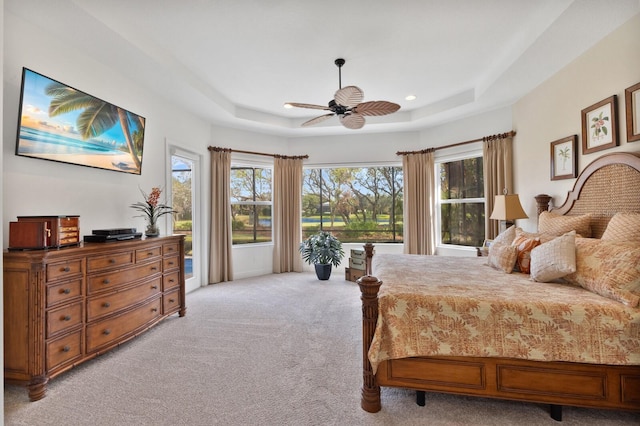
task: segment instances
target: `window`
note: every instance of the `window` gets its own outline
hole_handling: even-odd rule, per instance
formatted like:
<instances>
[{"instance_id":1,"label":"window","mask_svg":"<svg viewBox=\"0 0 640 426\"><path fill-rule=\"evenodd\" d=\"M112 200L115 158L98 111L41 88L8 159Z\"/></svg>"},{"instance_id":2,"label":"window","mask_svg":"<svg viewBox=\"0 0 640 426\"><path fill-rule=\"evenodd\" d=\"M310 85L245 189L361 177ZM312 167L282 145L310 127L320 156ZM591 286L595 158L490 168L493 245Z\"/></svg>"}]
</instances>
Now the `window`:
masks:
<instances>
[{"instance_id":1,"label":"window","mask_svg":"<svg viewBox=\"0 0 640 426\"><path fill-rule=\"evenodd\" d=\"M403 176L401 167L362 167L356 168L306 169L303 176L302 219L303 239L320 230L330 231L343 242L402 242L402 222L403 218L402 199Z\"/></svg>"},{"instance_id":2,"label":"window","mask_svg":"<svg viewBox=\"0 0 640 426\"><path fill-rule=\"evenodd\" d=\"M271 193L272 171L267 168L239 167L232 167L231 174L231 198L232 220L232 244L262 243L272 241Z\"/></svg>"},{"instance_id":3,"label":"window","mask_svg":"<svg viewBox=\"0 0 640 426\"><path fill-rule=\"evenodd\" d=\"M483 172L483 160L481 155L452 161L436 163L436 169L439 173L439 191L440 195L439 206L440 240L441 244L447 244L478 247L482 246L485 238L485 206Z\"/></svg>"}]
</instances>

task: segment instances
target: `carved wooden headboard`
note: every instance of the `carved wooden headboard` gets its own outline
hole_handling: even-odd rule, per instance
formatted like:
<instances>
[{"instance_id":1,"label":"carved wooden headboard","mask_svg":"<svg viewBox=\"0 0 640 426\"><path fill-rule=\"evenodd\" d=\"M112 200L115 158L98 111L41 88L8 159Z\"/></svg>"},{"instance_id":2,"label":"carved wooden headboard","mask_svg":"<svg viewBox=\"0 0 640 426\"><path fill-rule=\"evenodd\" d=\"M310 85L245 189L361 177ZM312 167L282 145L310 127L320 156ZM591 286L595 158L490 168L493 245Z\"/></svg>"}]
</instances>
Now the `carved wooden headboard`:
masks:
<instances>
[{"instance_id":1,"label":"carved wooden headboard","mask_svg":"<svg viewBox=\"0 0 640 426\"><path fill-rule=\"evenodd\" d=\"M552 211L557 214L570 215L592 214L591 225L592 237L597 238L601 237L611 217L618 212L640 212L640 152L636 153L614 153L604 155L595 160L584 169L578 177L572 190L568 192L567 197L563 204Z\"/></svg>"}]
</instances>

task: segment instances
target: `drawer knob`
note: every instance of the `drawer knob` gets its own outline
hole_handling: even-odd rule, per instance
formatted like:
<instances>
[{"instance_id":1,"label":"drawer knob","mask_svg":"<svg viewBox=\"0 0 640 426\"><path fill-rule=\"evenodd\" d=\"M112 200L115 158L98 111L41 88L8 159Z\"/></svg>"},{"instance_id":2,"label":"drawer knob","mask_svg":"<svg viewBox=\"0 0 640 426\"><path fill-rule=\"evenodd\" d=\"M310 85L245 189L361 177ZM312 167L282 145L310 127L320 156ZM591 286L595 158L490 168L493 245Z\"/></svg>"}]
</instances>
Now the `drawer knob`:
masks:
<instances>
[{"instance_id":1,"label":"drawer knob","mask_svg":"<svg viewBox=\"0 0 640 426\"><path fill-rule=\"evenodd\" d=\"M171 261L167 263L170 265L174 265L174 262Z\"/></svg>"},{"instance_id":2,"label":"drawer knob","mask_svg":"<svg viewBox=\"0 0 640 426\"><path fill-rule=\"evenodd\" d=\"M69 315L65 315L63 318L64 321L69 321L71 320L71 316Z\"/></svg>"},{"instance_id":3,"label":"drawer knob","mask_svg":"<svg viewBox=\"0 0 640 426\"><path fill-rule=\"evenodd\" d=\"M147 255L149 256L153 256L154 253L152 252L148 252Z\"/></svg>"},{"instance_id":4,"label":"drawer knob","mask_svg":"<svg viewBox=\"0 0 640 426\"><path fill-rule=\"evenodd\" d=\"M103 305L103 307L107 308L111 306L109 302L104 302Z\"/></svg>"},{"instance_id":5,"label":"drawer knob","mask_svg":"<svg viewBox=\"0 0 640 426\"><path fill-rule=\"evenodd\" d=\"M109 329L105 329L103 332L104 335L109 335L111 332L111 330Z\"/></svg>"},{"instance_id":6,"label":"drawer knob","mask_svg":"<svg viewBox=\"0 0 640 426\"><path fill-rule=\"evenodd\" d=\"M153 265L150 269L153 271L156 271L158 268L154 266Z\"/></svg>"},{"instance_id":7,"label":"drawer knob","mask_svg":"<svg viewBox=\"0 0 640 426\"><path fill-rule=\"evenodd\" d=\"M152 284L151 289L158 289L158 286L157 285L153 285Z\"/></svg>"},{"instance_id":8,"label":"drawer knob","mask_svg":"<svg viewBox=\"0 0 640 426\"><path fill-rule=\"evenodd\" d=\"M115 259L111 259L108 261L112 264L116 263L116 260Z\"/></svg>"},{"instance_id":9,"label":"drawer knob","mask_svg":"<svg viewBox=\"0 0 640 426\"><path fill-rule=\"evenodd\" d=\"M156 308L152 308L151 310L152 312L156 312L159 310Z\"/></svg>"},{"instance_id":10,"label":"drawer knob","mask_svg":"<svg viewBox=\"0 0 640 426\"><path fill-rule=\"evenodd\" d=\"M110 282L110 280L108 279L104 279L103 282L103 284L109 284Z\"/></svg>"},{"instance_id":11,"label":"drawer knob","mask_svg":"<svg viewBox=\"0 0 640 426\"><path fill-rule=\"evenodd\" d=\"M170 284L171 283L175 282L174 279L169 279Z\"/></svg>"},{"instance_id":12,"label":"drawer knob","mask_svg":"<svg viewBox=\"0 0 640 426\"><path fill-rule=\"evenodd\" d=\"M70 294L71 290L68 288L64 288L66 289L61 289L61 291L60 292L64 294Z\"/></svg>"},{"instance_id":13,"label":"drawer knob","mask_svg":"<svg viewBox=\"0 0 640 426\"><path fill-rule=\"evenodd\" d=\"M171 298L169 300L170 303L174 303L175 301L175 299Z\"/></svg>"},{"instance_id":14,"label":"drawer knob","mask_svg":"<svg viewBox=\"0 0 640 426\"><path fill-rule=\"evenodd\" d=\"M71 348L67 345L66 345L62 348L62 352L69 352Z\"/></svg>"},{"instance_id":15,"label":"drawer knob","mask_svg":"<svg viewBox=\"0 0 640 426\"><path fill-rule=\"evenodd\" d=\"M70 268L67 266L63 268L62 271L65 272L70 272Z\"/></svg>"}]
</instances>

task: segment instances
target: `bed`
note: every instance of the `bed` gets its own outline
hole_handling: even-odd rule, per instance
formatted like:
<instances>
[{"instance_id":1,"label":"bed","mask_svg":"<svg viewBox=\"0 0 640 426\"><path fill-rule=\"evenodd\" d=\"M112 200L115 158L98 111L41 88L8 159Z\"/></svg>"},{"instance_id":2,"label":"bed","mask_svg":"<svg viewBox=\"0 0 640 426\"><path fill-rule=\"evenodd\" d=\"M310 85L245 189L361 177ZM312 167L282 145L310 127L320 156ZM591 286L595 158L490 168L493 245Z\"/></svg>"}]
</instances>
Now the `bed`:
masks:
<instances>
[{"instance_id":1,"label":"bed","mask_svg":"<svg viewBox=\"0 0 640 426\"><path fill-rule=\"evenodd\" d=\"M424 405L426 391L506 399L549 404L553 419L561 420L563 405L640 411L640 308L638 304L640 263L639 231L628 232L623 217L637 219L640 212L640 157L632 153L616 153L601 156L583 170L562 206L548 212L549 196L537 196L539 217L543 218L546 232L553 223L571 224L587 220L588 228L561 232L550 238L547 233L531 234L518 230L520 238L535 239L541 250L529 251L532 272L527 274L489 266L487 257L468 258L404 255L374 255L374 245L366 244L367 263L366 275L358 280L361 292L363 328L363 381L361 407L370 413L381 410L380 386L416 389L418 404ZM573 273L551 275L543 282L536 282L548 269L539 252L555 253L551 248L570 242L575 257ZM593 270L593 259L611 263L597 271ZM590 279L589 274L606 274L608 279ZM605 251L610 259L595 259ZM613 280L613 290L601 284ZM626 279L626 287L617 285Z\"/></svg>"}]
</instances>

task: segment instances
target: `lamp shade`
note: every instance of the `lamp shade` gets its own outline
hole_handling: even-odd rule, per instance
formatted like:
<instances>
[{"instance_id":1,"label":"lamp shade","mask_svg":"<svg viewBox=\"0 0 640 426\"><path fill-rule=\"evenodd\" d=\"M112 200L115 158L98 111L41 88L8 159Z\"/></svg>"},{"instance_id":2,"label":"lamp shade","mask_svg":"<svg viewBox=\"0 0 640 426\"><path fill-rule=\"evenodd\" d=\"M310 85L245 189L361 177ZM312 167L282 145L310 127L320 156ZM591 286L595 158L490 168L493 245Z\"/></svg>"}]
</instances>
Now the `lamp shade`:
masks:
<instances>
[{"instance_id":1,"label":"lamp shade","mask_svg":"<svg viewBox=\"0 0 640 426\"><path fill-rule=\"evenodd\" d=\"M521 205L519 198L517 194L509 194L505 195L495 195L494 206L490 219L511 221L517 219L528 218Z\"/></svg>"}]
</instances>

